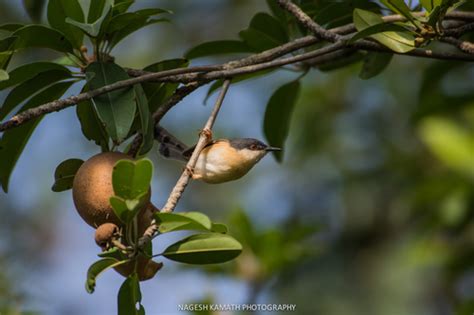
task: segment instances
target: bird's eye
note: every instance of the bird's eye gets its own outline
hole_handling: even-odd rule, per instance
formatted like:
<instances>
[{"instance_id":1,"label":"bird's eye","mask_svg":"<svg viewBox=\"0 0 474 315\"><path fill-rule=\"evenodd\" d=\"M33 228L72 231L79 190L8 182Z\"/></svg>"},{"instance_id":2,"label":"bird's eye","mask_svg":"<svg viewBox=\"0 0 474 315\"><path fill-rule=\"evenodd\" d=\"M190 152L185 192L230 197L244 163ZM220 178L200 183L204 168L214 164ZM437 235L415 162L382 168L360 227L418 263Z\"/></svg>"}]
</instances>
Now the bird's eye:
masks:
<instances>
[{"instance_id":1,"label":"bird's eye","mask_svg":"<svg viewBox=\"0 0 474 315\"><path fill-rule=\"evenodd\" d=\"M257 145L255 144L251 144L253 145L250 145L249 149L250 147L250 150L257 150Z\"/></svg>"}]
</instances>

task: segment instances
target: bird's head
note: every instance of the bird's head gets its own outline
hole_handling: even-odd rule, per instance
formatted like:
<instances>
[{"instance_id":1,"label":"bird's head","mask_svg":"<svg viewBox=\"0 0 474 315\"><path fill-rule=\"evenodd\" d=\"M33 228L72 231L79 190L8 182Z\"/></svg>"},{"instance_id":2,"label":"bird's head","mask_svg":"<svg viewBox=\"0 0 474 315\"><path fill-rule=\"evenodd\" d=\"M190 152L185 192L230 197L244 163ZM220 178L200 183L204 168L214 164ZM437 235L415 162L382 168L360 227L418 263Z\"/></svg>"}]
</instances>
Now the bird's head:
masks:
<instances>
[{"instance_id":1,"label":"bird's head","mask_svg":"<svg viewBox=\"0 0 474 315\"><path fill-rule=\"evenodd\" d=\"M269 152L272 151L280 151L280 148L272 147L256 139L248 138L240 138L238 139L233 139L229 140L230 145L248 162L255 164Z\"/></svg>"}]
</instances>

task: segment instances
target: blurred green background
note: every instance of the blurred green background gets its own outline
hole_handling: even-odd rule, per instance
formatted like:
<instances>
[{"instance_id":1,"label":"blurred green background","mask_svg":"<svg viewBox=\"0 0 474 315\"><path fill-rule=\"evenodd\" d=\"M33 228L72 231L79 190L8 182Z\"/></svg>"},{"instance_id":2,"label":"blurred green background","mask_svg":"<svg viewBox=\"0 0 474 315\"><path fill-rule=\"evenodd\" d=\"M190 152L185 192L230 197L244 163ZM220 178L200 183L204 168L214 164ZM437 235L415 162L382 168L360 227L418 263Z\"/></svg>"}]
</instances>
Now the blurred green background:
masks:
<instances>
[{"instance_id":1,"label":"blurred green background","mask_svg":"<svg viewBox=\"0 0 474 315\"><path fill-rule=\"evenodd\" d=\"M245 177L237 181L215 186L193 181L177 209L203 211L214 220L227 223L231 234L243 242L245 250L237 260L217 267L186 267L167 261L156 277L142 284L143 304L149 314L176 314L178 304L206 301L217 303L295 303L299 314L385 314L465 315L474 313L474 69L469 63L435 61L396 56L380 76L367 81L359 79L360 64L328 72L313 70L303 79L302 92L295 108L282 164L269 155ZM42 314L115 314L116 294L123 278L111 270L99 279L95 294L89 295L84 291L85 272L100 250L93 242L93 230L82 222L74 209L70 192L52 193L54 169L62 160L75 157L85 159L100 151L83 137L73 107L47 116L36 130L14 171L9 194L0 194L0 313L30 312ZM124 67L141 68L160 60L181 57L187 49L205 41L236 37L238 31L245 28L255 13L268 10L265 1L248 0L164 1L143 0L136 3L133 8L159 7L173 10L172 23L153 25L127 38L115 51L116 62ZM231 86L214 131L215 137L250 137L264 139L262 130L264 107L275 89L299 75L290 71L280 70L270 75ZM192 145L211 108L203 104L208 87L203 87L183 101L164 118L163 125L187 143ZM152 153L155 169L152 201L160 208L183 169L181 165ZM0 23L30 23L21 1L0 0ZM29 51L15 56L11 68L33 60L50 60L57 57L47 50ZM233 57L200 59L193 65L216 63ZM164 236L159 239L171 241L180 236ZM68 93L77 94L81 87L73 87ZM157 250L168 245L154 242Z\"/></svg>"}]
</instances>

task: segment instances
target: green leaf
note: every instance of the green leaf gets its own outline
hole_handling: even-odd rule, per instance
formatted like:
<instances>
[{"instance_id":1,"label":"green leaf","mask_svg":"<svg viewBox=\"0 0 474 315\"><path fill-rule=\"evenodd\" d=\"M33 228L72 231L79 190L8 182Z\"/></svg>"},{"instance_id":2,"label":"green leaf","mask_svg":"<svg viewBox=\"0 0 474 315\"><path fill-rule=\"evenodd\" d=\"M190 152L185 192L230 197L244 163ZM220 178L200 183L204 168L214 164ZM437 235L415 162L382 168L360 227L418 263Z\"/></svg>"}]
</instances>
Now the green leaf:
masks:
<instances>
[{"instance_id":1,"label":"green leaf","mask_svg":"<svg viewBox=\"0 0 474 315\"><path fill-rule=\"evenodd\" d=\"M351 52L348 52L345 56L332 60L329 61L317 66L318 69L323 72L327 72L343 68L355 63L357 63L363 60L366 54L363 53L359 51L355 51Z\"/></svg>"},{"instance_id":2,"label":"green leaf","mask_svg":"<svg viewBox=\"0 0 474 315\"><path fill-rule=\"evenodd\" d=\"M60 70L51 70L37 74L36 76L20 84L11 90L0 109L0 120L3 119L22 102L34 94L53 83L69 78L71 75L68 69L65 68Z\"/></svg>"},{"instance_id":3,"label":"green leaf","mask_svg":"<svg viewBox=\"0 0 474 315\"><path fill-rule=\"evenodd\" d=\"M177 83L153 83L143 83L142 86L144 90L148 100L149 108L151 113L155 112L158 107L167 99L173 94L176 89L178 85ZM189 64L189 60L181 58L177 58L175 59L170 59L161 61L150 65L144 68L144 71L157 72L174 69L187 67Z\"/></svg>"},{"instance_id":4,"label":"green leaf","mask_svg":"<svg viewBox=\"0 0 474 315\"><path fill-rule=\"evenodd\" d=\"M192 264L207 264L222 263L233 259L241 253L242 247L238 241L226 234L214 233L207 233L205 234L198 234L190 236L166 248L162 255L171 260Z\"/></svg>"},{"instance_id":5,"label":"green leaf","mask_svg":"<svg viewBox=\"0 0 474 315\"><path fill-rule=\"evenodd\" d=\"M257 247L259 242L259 238L253 225L251 220L244 210L240 208L238 208L232 212L229 221L229 225L233 227L232 232L233 236L240 242L247 246L248 245L254 251Z\"/></svg>"},{"instance_id":6,"label":"green leaf","mask_svg":"<svg viewBox=\"0 0 474 315\"><path fill-rule=\"evenodd\" d=\"M433 9L441 4L442 0L419 0L420 4L429 12L431 12Z\"/></svg>"},{"instance_id":7,"label":"green leaf","mask_svg":"<svg viewBox=\"0 0 474 315\"><path fill-rule=\"evenodd\" d=\"M115 195L125 199L134 199L149 191L151 181L153 174L153 163L148 159L141 159L136 161L126 160L121 160L116 163L112 175L112 182Z\"/></svg>"},{"instance_id":8,"label":"green leaf","mask_svg":"<svg viewBox=\"0 0 474 315\"><path fill-rule=\"evenodd\" d=\"M112 10L114 16L122 13L126 12L131 5L136 1L133 0L115 0L114 5Z\"/></svg>"},{"instance_id":9,"label":"green leaf","mask_svg":"<svg viewBox=\"0 0 474 315\"><path fill-rule=\"evenodd\" d=\"M51 70L56 70L60 71L69 72L69 70L63 66L55 63L49 62L35 62L20 66L9 72L9 79L0 83L0 90L13 86L25 81L34 77L40 73L45 72Z\"/></svg>"},{"instance_id":10,"label":"green leaf","mask_svg":"<svg viewBox=\"0 0 474 315\"><path fill-rule=\"evenodd\" d=\"M129 35L138 30L149 25L161 22L169 21L165 19L150 19L150 17L159 14L166 13L170 13L170 11L161 9L145 9L134 12L129 12L123 13L113 17L110 21L105 30L110 47L114 47L121 41Z\"/></svg>"},{"instance_id":11,"label":"green leaf","mask_svg":"<svg viewBox=\"0 0 474 315\"><path fill-rule=\"evenodd\" d=\"M185 53L185 57L189 59L193 59L203 57L225 54L246 53L250 53L255 51L252 49L244 42L236 40L218 40L216 41L206 42L198 45L192 48Z\"/></svg>"},{"instance_id":12,"label":"green leaf","mask_svg":"<svg viewBox=\"0 0 474 315\"><path fill-rule=\"evenodd\" d=\"M104 258L112 258L120 261L128 259L127 258L127 257L120 249L116 247L113 247L109 249L98 254L99 257Z\"/></svg>"},{"instance_id":13,"label":"green leaf","mask_svg":"<svg viewBox=\"0 0 474 315\"><path fill-rule=\"evenodd\" d=\"M30 120L30 121L18 127L5 131L0 141L0 183L4 191L8 193L8 187L11 174L16 164L18 159L35 128L42 118L43 116ZM21 108L19 112L38 106L50 101L60 98L73 83L74 82L62 82L51 86L33 97Z\"/></svg>"},{"instance_id":14,"label":"green leaf","mask_svg":"<svg viewBox=\"0 0 474 315\"><path fill-rule=\"evenodd\" d=\"M47 48L55 50L60 52L73 53L73 47L70 41L61 33L53 29L40 25L27 25L15 31L11 36L19 37L15 44L15 49L21 49L35 47Z\"/></svg>"},{"instance_id":15,"label":"green leaf","mask_svg":"<svg viewBox=\"0 0 474 315\"><path fill-rule=\"evenodd\" d=\"M473 161L474 155L474 133L468 128L464 128L459 124L457 124L453 121L444 118L434 117L430 117L422 120L419 129L420 136L422 140L434 154L437 158L449 167L462 173L467 174L474 178L474 165Z\"/></svg>"},{"instance_id":16,"label":"green leaf","mask_svg":"<svg viewBox=\"0 0 474 315\"><path fill-rule=\"evenodd\" d=\"M65 22L76 27L80 29L85 33L92 37L97 37L99 34L101 29L102 23L109 13L112 7L113 0L106 0L103 6L102 12L99 18L90 24L81 22L69 17L66 18ZM98 0L93 0L96 1ZM95 5L94 8L95 10Z\"/></svg>"},{"instance_id":17,"label":"green leaf","mask_svg":"<svg viewBox=\"0 0 474 315\"><path fill-rule=\"evenodd\" d=\"M98 20L101 16L108 1L104 0L93 0L95 1L90 1L90 3L86 22L90 24ZM79 20L79 19L76 21L83 22L83 20Z\"/></svg>"},{"instance_id":18,"label":"green leaf","mask_svg":"<svg viewBox=\"0 0 474 315\"><path fill-rule=\"evenodd\" d=\"M287 27L288 22L287 15L286 11L281 8L274 0L266 0L267 5L269 8L274 17L275 17L280 21L282 26L285 27Z\"/></svg>"},{"instance_id":19,"label":"green leaf","mask_svg":"<svg viewBox=\"0 0 474 315\"><path fill-rule=\"evenodd\" d=\"M69 159L60 163L57 167L55 171L54 178L55 176L55 182L52 187L52 191L59 192L64 191L72 188L73 184L74 177L77 171L84 162L83 160L79 159Z\"/></svg>"},{"instance_id":20,"label":"green leaf","mask_svg":"<svg viewBox=\"0 0 474 315\"><path fill-rule=\"evenodd\" d=\"M90 266L87 272L87 277L85 286L87 293L93 293L95 289L96 281L97 277L103 272L109 269L128 262L128 260L120 261L114 258L104 258L97 261Z\"/></svg>"},{"instance_id":21,"label":"green leaf","mask_svg":"<svg viewBox=\"0 0 474 315\"><path fill-rule=\"evenodd\" d=\"M139 282L137 274L133 272L123 283L120 288L118 295L118 315L145 315L145 310L141 302L142 297L141 295Z\"/></svg>"},{"instance_id":22,"label":"green leaf","mask_svg":"<svg viewBox=\"0 0 474 315\"><path fill-rule=\"evenodd\" d=\"M128 134L134 119L136 108L134 90L130 87L106 93L92 99L96 108L98 116L105 125L105 128L110 136L116 143L120 143ZM128 74L119 66L113 63L105 63L95 62L86 67L86 75L90 89L95 89L120 81L125 80L129 78Z\"/></svg>"},{"instance_id":23,"label":"green leaf","mask_svg":"<svg viewBox=\"0 0 474 315\"><path fill-rule=\"evenodd\" d=\"M288 35L280 22L272 16L266 13L257 13L252 19L250 23L249 28L240 32L239 35L247 45L256 50L261 51L275 47L288 42L289 38Z\"/></svg>"},{"instance_id":24,"label":"green leaf","mask_svg":"<svg viewBox=\"0 0 474 315\"><path fill-rule=\"evenodd\" d=\"M154 214L155 221L159 224L159 232L164 233L181 230L205 230L210 231L212 228L212 224L210 220L207 216L202 213L196 212L165 213L158 212Z\"/></svg>"},{"instance_id":25,"label":"green leaf","mask_svg":"<svg viewBox=\"0 0 474 315\"><path fill-rule=\"evenodd\" d=\"M212 223L211 231L213 232L225 234L228 232L228 229L226 225L225 224L217 223Z\"/></svg>"},{"instance_id":26,"label":"green leaf","mask_svg":"<svg viewBox=\"0 0 474 315\"><path fill-rule=\"evenodd\" d=\"M403 16L408 20L412 22L415 26L420 27L421 27L421 23L411 14L410 9L404 1L405 0L381 0L382 3L394 12L399 14Z\"/></svg>"},{"instance_id":27,"label":"green leaf","mask_svg":"<svg viewBox=\"0 0 474 315\"><path fill-rule=\"evenodd\" d=\"M91 140L101 147L102 151L109 151L108 143L109 139L105 128L99 118L93 105L92 101L88 100L78 103L76 106L76 114L81 125L81 129L85 137L89 140Z\"/></svg>"},{"instance_id":28,"label":"green leaf","mask_svg":"<svg viewBox=\"0 0 474 315\"><path fill-rule=\"evenodd\" d=\"M391 31L394 32L404 32L409 31L406 27L398 24L388 23L379 23L381 24L376 24L372 26L370 26L355 34L348 42L349 43L353 43L358 40L364 38L368 37L375 34Z\"/></svg>"},{"instance_id":29,"label":"green leaf","mask_svg":"<svg viewBox=\"0 0 474 315\"><path fill-rule=\"evenodd\" d=\"M42 16L44 7L46 2L46 0L23 0L23 5L28 14L32 21L36 23L40 21Z\"/></svg>"},{"instance_id":30,"label":"green leaf","mask_svg":"<svg viewBox=\"0 0 474 315\"><path fill-rule=\"evenodd\" d=\"M82 45L83 39L83 32L65 21L67 17L71 18L77 21L82 22L84 21L84 15L82 9L77 0L49 0L47 13L48 19L49 24L54 28L62 32L69 40L73 45L74 47L79 49Z\"/></svg>"},{"instance_id":31,"label":"green leaf","mask_svg":"<svg viewBox=\"0 0 474 315\"><path fill-rule=\"evenodd\" d=\"M15 50L15 45L17 41L18 37L9 37L1 40L0 41L0 69L6 69L8 65ZM0 84L2 83L1 81Z\"/></svg>"},{"instance_id":32,"label":"green leaf","mask_svg":"<svg viewBox=\"0 0 474 315\"><path fill-rule=\"evenodd\" d=\"M10 77L8 72L2 69L0 69L0 81L5 81L9 80Z\"/></svg>"},{"instance_id":33,"label":"green leaf","mask_svg":"<svg viewBox=\"0 0 474 315\"><path fill-rule=\"evenodd\" d=\"M131 222L138 213L149 200L149 193L145 192L134 199L125 199L115 196L110 197L109 202L113 209L115 214L122 222L126 224Z\"/></svg>"},{"instance_id":34,"label":"green leaf","mask_svg":"<svg viewBox=\"0 0 474 315\"><path fill-rule=\"evenodd\" d=\"M282 148L284 147L284 143L288 134L291 117L292 112L297 100L300 88L300 84L299 81L293 81L282 86L275 91L268 102L266 109L264 121L264 132L267 140L270 145ZM282 158L282 154L280 150L274 152L277 161L281 162Z\"/></svg>"},{"instance_id":35,"label":"green leaf","mask_svg":"<svg viewBox=\"0 0 474 315\"><path fill-rule=\"evenodd\" d=\"M371 37L392 50L399 53L404 53L413 50L415 47L414 39L413 35L408 33L402 32L396 32L390 31L371 35ZM365 30L371 26L383 23L383 19L378 15L372 12L359 9L355 9L353 15L354 23L356 27L359 32Z\"/></svg>"},{"instance_id":36,"label":"green leaf","mask_svg":"<svg viewBox=\"0 0 474 315\"><path fill-rule=\"evenodd\" d=\"M147 98L143 90L142 85L138 84L134 86L137 104L139 112L140 124L140 132L143 137L142 145L139 152L140 155L143 155L147 153L152 149L154 142L154 131L153 120L150 112Z\"/></svg>"},{"instance_id":37,"label":"green leaf","mask_svg":"<svg viewBox=\"0 0 474 315\"><path fill-rule=\"evenodd\" d=\"M369 52L366 56L361 70L358 76L362 79L369 79L381 73L389 64L394 54L387 53L373 52Z\"/></svg>"}]
</instances>

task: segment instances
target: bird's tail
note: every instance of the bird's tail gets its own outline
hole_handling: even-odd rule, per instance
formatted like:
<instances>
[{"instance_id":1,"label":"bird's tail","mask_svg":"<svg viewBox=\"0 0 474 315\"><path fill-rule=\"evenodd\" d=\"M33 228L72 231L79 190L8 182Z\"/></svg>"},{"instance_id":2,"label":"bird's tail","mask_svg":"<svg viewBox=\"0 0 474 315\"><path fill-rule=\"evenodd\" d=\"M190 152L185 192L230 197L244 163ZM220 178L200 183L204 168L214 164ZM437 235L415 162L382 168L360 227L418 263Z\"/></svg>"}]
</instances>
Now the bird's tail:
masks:
<instances>
[{"instance_id":1,"label":"bird's tail","mask_svg":"<svg viewBox=\"0 0 474 315\"><path fill-rule=\"evenodd\" d=\"M190 158L184 153L189 150L189 147L171 134L171 133L164 128L157 124L155 126L155 138L160 144L159 150L160 154L166 158L174 159L182 161L186 161Z\"/></svg>"}]
</instances>

